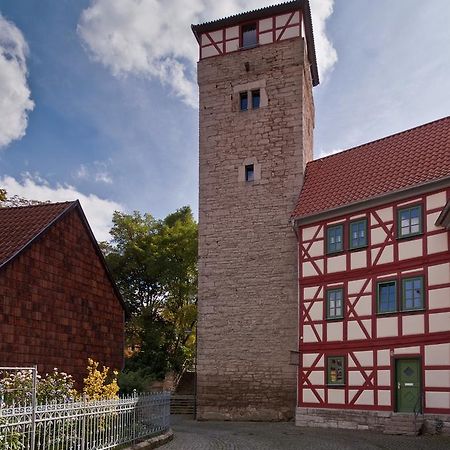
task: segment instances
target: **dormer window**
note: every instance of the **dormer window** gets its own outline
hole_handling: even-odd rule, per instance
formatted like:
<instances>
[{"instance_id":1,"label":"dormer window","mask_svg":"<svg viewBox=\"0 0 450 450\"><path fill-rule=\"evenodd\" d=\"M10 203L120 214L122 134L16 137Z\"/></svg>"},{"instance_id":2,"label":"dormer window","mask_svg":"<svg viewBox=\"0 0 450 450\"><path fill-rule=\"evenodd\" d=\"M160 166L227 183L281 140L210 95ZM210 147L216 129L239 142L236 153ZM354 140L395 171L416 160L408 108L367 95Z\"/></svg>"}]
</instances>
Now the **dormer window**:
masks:
<instances>
[{"instance_id":1,"label":"dormer window","mask_svg":"<svg viewBox=\"0 0 450 450\"><path fill-rule=\"evenodd\" d=\"M256 22L248 24L242 26L241 28L242 40L242 48L250 48L255 46L258 44L257 31L257 27Z\"/></svg>"}]
</instances>

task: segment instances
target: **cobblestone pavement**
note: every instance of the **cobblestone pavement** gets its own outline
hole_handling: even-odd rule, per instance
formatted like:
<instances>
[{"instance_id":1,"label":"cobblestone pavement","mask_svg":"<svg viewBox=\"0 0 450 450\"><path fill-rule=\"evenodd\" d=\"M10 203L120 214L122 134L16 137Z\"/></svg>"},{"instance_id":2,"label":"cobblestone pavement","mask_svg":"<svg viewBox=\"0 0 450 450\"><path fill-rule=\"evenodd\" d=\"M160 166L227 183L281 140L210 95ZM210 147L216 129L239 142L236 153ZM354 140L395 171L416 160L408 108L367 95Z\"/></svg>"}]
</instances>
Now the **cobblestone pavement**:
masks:
<instances>
[{"instance_id":1,"label":"cobblestone pavement","mask_svg":"<svg viewBox=\"0 0 450 450\"><path fill-rule=\"evenodd\" d=\"M376 433L361 431L302 428L295 427L293 423L262 423L240 422L198 422L182 416L172 416L172 426L175 435L173 441L161 448L165 450L276 450L280 449L305 450L370 450L374 449L399 450L450 450L450 438L439 436L413 437L405 436L390 436Z\"/></svg>"}]
</instances>

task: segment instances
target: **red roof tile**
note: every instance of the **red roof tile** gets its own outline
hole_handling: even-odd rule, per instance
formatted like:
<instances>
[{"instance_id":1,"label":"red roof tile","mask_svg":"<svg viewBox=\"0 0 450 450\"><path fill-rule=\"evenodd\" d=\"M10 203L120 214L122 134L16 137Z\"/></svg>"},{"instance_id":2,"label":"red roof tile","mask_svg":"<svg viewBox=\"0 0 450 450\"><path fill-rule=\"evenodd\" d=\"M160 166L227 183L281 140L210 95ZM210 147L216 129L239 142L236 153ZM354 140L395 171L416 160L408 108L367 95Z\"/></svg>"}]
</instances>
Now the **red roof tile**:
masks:
<instances>
[{"instance_id":1,"label":"red roof tile","mask_svg":"<svg viewBox=\"0 0 450 450\"><path fill-rule=\"evenodd\" d=\"M450 116L433 122L320 159L307 163L304 183L293 216L296 218L313 215L342 206L351 204L450 176Z\"/></svg>"},{"instance_id":2,"label":"red roof tile","mask_svg":"<svg viewBox=\"0 0 450 450\"><path fill-rule=\"evenodd\" d=\"M45 204L19 207L8 207L0 208L0 267L2 266L20 252L33 240L67 210L74 206L78 202L66 202L62 203Z\"/></svg>"}]
</instances>

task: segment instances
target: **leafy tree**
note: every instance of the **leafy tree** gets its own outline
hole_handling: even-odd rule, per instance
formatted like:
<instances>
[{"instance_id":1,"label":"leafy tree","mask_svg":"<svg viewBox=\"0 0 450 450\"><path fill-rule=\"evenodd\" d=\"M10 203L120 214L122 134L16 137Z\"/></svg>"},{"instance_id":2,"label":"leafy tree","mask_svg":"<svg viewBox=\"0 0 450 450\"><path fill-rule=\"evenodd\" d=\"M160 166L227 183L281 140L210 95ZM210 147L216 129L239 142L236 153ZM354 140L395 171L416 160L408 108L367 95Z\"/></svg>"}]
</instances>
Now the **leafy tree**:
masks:
<instances>
[{"instance_id":1,"label":"leafy tree","mask_svg":"<svg viewBox=\"0 0 450 450\"><path fill-rule=\"evenodd\" d=\"M144 377L161 379L170 370L180 371L192 362L195 355L195 330L197 314L196 304L197 298L197 225L188 206L168 215L164 220L158 220L149 214L115 212L113 216L112 242L101 244L107 262L128 307L132 315L126 326L127 343L131 353L125 369L134 373L126 378L134 381L138 372Z\"/></svg>"}]
</instances>

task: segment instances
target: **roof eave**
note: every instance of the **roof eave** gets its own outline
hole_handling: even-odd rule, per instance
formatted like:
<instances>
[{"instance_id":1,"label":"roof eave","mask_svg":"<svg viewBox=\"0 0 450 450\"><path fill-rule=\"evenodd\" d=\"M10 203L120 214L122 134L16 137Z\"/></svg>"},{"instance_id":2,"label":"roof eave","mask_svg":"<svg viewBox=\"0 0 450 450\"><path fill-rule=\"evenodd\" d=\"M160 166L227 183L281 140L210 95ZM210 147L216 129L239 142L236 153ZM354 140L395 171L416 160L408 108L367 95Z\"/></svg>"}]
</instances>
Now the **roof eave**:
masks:
<instances>
[{"instance_id":1,"label":"roof eave","mask_svg":"<svg viewBox=\"0 0 450 450\"><path fill-rule=\"evenodd\" d=\"M381 205L390 201L395 201L404 199L412 195L419 195L443 187L447 187L450 183L450 175L442 178L418 184L394 191L382 194L359 201L340 206L308 215L300 216L295 216L291 218L291 222L292 226L297 227L309 224L334 217L359 211L371 207ZM450 210L447 215L450 216ZM299 200L301 203L301 195Z\"/></svg>"}]
</instances>

